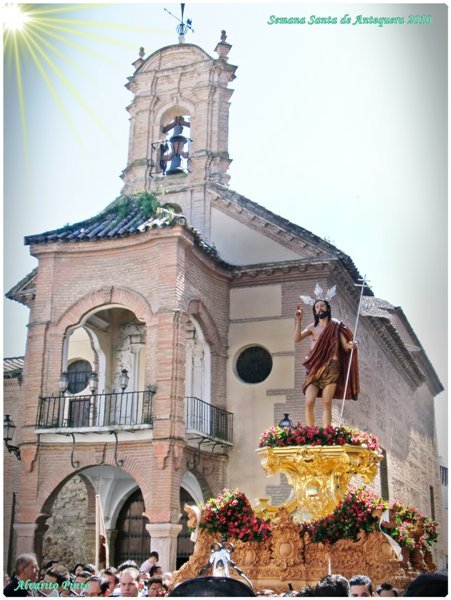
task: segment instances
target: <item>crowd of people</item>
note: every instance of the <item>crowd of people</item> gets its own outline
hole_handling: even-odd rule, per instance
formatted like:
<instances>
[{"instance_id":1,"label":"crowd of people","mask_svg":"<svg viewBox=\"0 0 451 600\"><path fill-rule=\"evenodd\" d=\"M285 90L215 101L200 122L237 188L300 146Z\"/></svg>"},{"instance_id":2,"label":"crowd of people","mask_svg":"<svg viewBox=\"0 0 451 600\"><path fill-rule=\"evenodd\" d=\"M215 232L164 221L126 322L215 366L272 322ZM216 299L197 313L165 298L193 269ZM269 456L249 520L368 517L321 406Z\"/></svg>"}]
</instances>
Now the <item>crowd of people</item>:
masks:
<instances>
[{"instance_id":1,"label":"crowd of people","mask_svg":"<svg viewBox=\"0 0 451 600\"><path fill-rule=\"evenodd\" d=\"M48 562L40 571L36 558L33 554L23 554L18 557L15 564L15 569L12 577L5 576L4 596L9 597L32 596L55 596L59 597L70 596L97 597L161 597L167 595L171 579L173 573L163 573L162 568L158 565L159 555L154 550L140 567L134 560L129 560L116 567L108 567L99 571L93 564L87 564L77 563L70 571L66 566L55 560Z\"/></svg>"},{"instance_id":2,"label":"crowd of people","mask_svg":"<svg viewBox=\"0 0 451 600\"><path fill-rule=\"evenodd\" d=\"M383 582L374 589L371 579L365 575L355 575L349 579L337 574L328 575L323 578L314 586L306 586L297 592L292 591L283 595L296 596L327 597L398 597L402 596L431 597L446 597L448 592L448 576L441 573L429 573L420 575L409 584L403 593L389 582ZM257 594L260 595L272 595L271 589Z\"/></svg>"},{"instance_id":3,"label":"crowd of people","mask_svg":"<svg viewBox=\"0 0 451 600\"><path fill-rule=\"evenodd\" d=\"M98 571L94 565L78 563L70 570L56 560L47 562L40 571L36 558L33 554L23 554L17 557L12 577L5 576L4 597L36 596L131 597L160 597L167 596L171 587L172 573L163 573L157 552L152 551L146 561L139 566L134 560L124 562L116 568L108 567ZM300 590L288 589L282 596L353 597L391 597L406 596L429 597L446 597L448 592L448 580L446 575L439 573L430 573L420 575L408 585L402 594L389 582L382 583L374 589L371 579L364 575L355 575L349 579L337 574L324 576L315 586L307 585ZM256 592L256 596L277 596L270 589ZM227 581L224 581L223 596L236 595L227 593ZM200 594L206 596L219 594L211 592ZM187 593L183 595L199 595ZM205 592L209 591L205 585Z\"/></svg>"}]
</instances>

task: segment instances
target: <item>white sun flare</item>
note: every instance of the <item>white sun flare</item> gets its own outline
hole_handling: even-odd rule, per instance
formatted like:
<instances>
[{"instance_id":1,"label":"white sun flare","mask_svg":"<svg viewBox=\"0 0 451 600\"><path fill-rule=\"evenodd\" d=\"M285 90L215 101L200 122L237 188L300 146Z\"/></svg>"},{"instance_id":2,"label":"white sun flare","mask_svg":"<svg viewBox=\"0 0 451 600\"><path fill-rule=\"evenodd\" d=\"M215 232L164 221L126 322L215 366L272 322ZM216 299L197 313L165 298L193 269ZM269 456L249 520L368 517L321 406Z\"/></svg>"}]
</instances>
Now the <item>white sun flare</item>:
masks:
<instances>
[{"instance_id":1,"label":"white sun flare","mask_svg":"<svg viewBox=\"0 0 451 600\"><path fill-rule=\"evenodd\" d=\"M20 5L16 3L6 3L1 7L3 26L3 30L16 31L22 31L26 22L29 21L29 15L23 11Z\"/></svg>"}]
</instances>

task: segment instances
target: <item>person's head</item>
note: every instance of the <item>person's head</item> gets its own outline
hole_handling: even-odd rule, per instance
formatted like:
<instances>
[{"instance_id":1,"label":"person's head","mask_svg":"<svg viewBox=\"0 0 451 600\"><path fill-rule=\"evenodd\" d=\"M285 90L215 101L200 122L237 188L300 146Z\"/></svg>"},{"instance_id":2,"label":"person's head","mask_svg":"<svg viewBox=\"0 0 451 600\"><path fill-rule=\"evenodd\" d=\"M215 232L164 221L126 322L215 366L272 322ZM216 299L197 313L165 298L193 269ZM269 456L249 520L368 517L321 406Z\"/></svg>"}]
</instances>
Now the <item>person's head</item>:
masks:
<instances>
[{"instance_id":1,"label":"person's head","mask_svg":"<svg viewBox=\"0 0 451 600\"><path fill-rule=\"evenodd\" d=\"M431 597L446 597L448 594L448 576L441 573L428 573L420 575L407 586L404 596Z\"/></svg>"},{"instance_id":2,"label":"person's head","mask_svg":"<svg viewBox=\"0 0 451 600\"><path fill-rule=\"evenodd\" d=\"M154 565L150 568L149 572L149 576L151 577L158 576L162 576L162 567L158 565Z\"/></svg>"},{"instance_id":3,"label":"person's head","mask_svg":"<svg viewBox=\"0 0 451 600\"><path fill-rule=\"evenodd\" d=\"M85 571L91 573L91 575L95 575L96 573L96 569L95 565L91 564L86 564L85 566L84 564L83 571Z\"/></svg>"},{"instance_id":4,"label":"person's head","mask_svg":"<svg viewBox=\"0 0 451 600\"><path fill-rule=\"evenodd\" d=\"M349 580L350 592L351 597L369 597L373 596L373 590L372 583L370 578L364 575L355 575Z\"/></svg>"},{"instance_id":5,"label":"person's head","mask_svg":"<svg viewBox=\"0 0 451 600\"><path fill-rule=\"evenodd\" d=\"M138 567L137 563L133 560L127 560L119 565L117 569L118 572L120 573L126 569L132 568L137 569L138 569Z\"/></svg>"},{"instance_id":6,"label":"person's head","mask_svg":"<svg viewBox=\"0 0 451 600\"><path fill-rule=\"evenodd\" d=\"M62 565L55 563L53 566L47 569L43 579L44 582L48 582L58 586L58 592L61 594L68 595L69 586L70 578L70 574L67 568Z\"/></svg>"},{"instance_id":7,"label":"person's head","mask_svg":"<svg viewBox=\"0 0 451 600\"><path fill-rule=\"evenodd\" d=\"M331 306L327 300L320 299L315 301L313 305L314 325L316 326L318 323L320 318L326 318L329 322L331 319Z\"/></svg>"},{"instance_id":8,"label":"person's head","mask_svg":"<svg viewBox=\"0 0 451 600\"><path fill-rule=\"evenodd\" d=\"M83 569L84 564L82 563L76 563L70 572L74 574L75 575L79 575L77 574L84 570Z\"/></svg>"},{"instance_id":9,"label":"person's head","mask_svg":"<svg viewBox=\"0 0 451 600\"><path fill-rule=\"evenodd\" d=\"M92 576L92 574L90 572L82 570L76 576L74 580L75 583L80 584L85 584L88 578Z\"/></svg>"},{"instance_id":10,"label":"person's head","mask_svg":"<svg viewBox=\"0 0 451 600\"><path fill-rule=\"evenodd\" d=\"M111 594L115 589L119 582L119 578L117 574L119 572L113 567L109 567L104 569L102 573L102 577L108 581L109 585L109 593Z\"/></svg>"},{"instance_id":11,"label":"person's head","mask_svg":"<svg viewBox=\"0 0 451 600\"><path fill-rule=\"evenodd\" d=\"M376 592L377 596L382 597L398 597L399 595L397 589L393 587L390 583L384 583L381 584L377 587Z\"/></svg>"},{"instance_id":12,"label":"person's head","mask_svg":"<svg viewBox=\"0 0 451 600\"><path fill-rule=\"evenodd\" d=\"M102 577L94 575L87 579L87 586L84 592L84 596L91 597L103 597L108 595L109 585L108 580Z\"/></svg>"},{"instance_id":13,"label":"person's head","mask_svg":"<svg viewBox=\"0 0 451 600\"><path fill-rule=\"evenodd\" d=\"M338 574L328 575L322 578L315 587L315 596L329 597L346 597L350 595L350 584L346 578Z\"/></svg>"},{"instance_id":14,"label":"person's head","mask_svg":"<svg viewBox=\"0 0 451 600\"><path fill-rule=\"evenodd\" d=\"M155 565L157 564L159 560L159 556L158 552L154 551L151 551L149 555L149 558L153 563Z\"/></svg>"},{"instance_id":15,"label":"person's head","mask_svg":"<svg viewBox=\"0 0 451 600\"><path fill-rule=\"evenodd\" d=\"M148 580L148 586L147 597L160 597L165 596L167 592L167 588L163 583L162 577L154 576Z\"/></svg>"},{"instance_id":16,"label":"person's head","mask_svg":"<svg viewBox=\"0 0 451 600\"><path fill-rule=\"evenodd\" d=\"M15 565L15 575L17 579L26 581L28 579L32 582L36 581L39 573L39 569L36 558L34 554L22 554L17 557Z\"/></svg>"},{"instance_id":17,"label":"person's head","mask_svg":"<svg viewBox=\"0 0 451 600\"><path fill-rule=\"evenodd\" d=\"M315 588L309 585L306 585L294 595L297 597L313 597L316 595L315 592Z\"/></svg>"},{"instance_id":18,"label":"person's head","mask_svg":"<svg viewBox=\"0 0 451 600\"><path fill-rule=\"evenodd\" d=\"M131 567L123 570L120 575L119 582L120 586L121 596L128 597L137 597L139 592L139 571L135 568Z\"/></svg>"}]
</instances>

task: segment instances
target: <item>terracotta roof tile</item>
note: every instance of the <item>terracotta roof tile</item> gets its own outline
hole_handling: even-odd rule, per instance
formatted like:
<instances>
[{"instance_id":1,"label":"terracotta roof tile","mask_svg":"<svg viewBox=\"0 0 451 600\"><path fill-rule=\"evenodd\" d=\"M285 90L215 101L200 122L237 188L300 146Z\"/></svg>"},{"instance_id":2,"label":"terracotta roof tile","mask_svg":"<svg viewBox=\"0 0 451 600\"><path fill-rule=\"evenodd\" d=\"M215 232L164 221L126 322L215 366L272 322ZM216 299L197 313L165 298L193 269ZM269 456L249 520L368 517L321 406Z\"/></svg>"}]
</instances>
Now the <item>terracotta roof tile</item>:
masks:
<instances>
[{"instance_id":1,"label":"terracotta roof tile","mask_svg":"<svg viewBox=\"0 0 451 600\"><path fill-rule=\"evenodd\" d=\"M19 376L22 372L24 364L24 358L22 355L21 357L3 358L4 376L6 378L15 378Z\"/></svg>"},{"instance_id":2,"label":"terracotta roof tile","mask_svg":"<svg viewBox=\"0 0 451 600\"><path fill-rule=\"evenodd\" d=\"M171 226L178 223L180 216L166 210L150 217L132 201L126 214L122 215L118 208L118 203L113 203L99 214L92 218L73 224L67 225L61 228L25 237L25 244L41 244L58 241L64 242L101 240L138 234L148 228ZM146 227L142 228L145 223Z\"/></svg>"}]
</instances>

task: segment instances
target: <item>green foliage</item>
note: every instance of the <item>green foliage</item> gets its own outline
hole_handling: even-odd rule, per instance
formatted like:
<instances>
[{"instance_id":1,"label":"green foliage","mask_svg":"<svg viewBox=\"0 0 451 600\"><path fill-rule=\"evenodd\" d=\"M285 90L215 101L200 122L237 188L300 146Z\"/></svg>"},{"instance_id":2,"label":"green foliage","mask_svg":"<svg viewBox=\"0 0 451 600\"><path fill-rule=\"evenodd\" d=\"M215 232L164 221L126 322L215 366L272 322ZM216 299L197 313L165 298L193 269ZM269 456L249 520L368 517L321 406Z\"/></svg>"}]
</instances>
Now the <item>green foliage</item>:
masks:
<instances>
[{"instance_id":1,"label":"green foliage","mask_svg":"<svg viewBox=\"0 0 451 600\"><path fill-rule=\"evenodd\" d=\"M138 208L147 219L156 214L161 205L157 194L153 194L148 192L143 192L139 194L131 196L120 196L109 210L114 222L117 223L128 216L131 210Z\"/></svg>"},{"instance_id":2,"label":"green foliage","mask_svg":"<svg viewBox=\"0 0 451 600\"><path fill-rule=\"evenodd\" d=\"M136 197L138 206L142 213L147 217L149 217L156 214L157 209L160 207L160 202L156 196L147 192L143 192L138 196Z\"/></svg>"},{"instance_id":3,"label":"green foliage","mask_svg":"<svg viewBox=\"0 0 451 600\"><path fill-rule=\"evenodd\" d=\"M114 213L115 221L118 222L125 218L129 212L132 203L130 198L126 196L121 196L118 201L114 208Z\"/></svg>"}]
</instances>

